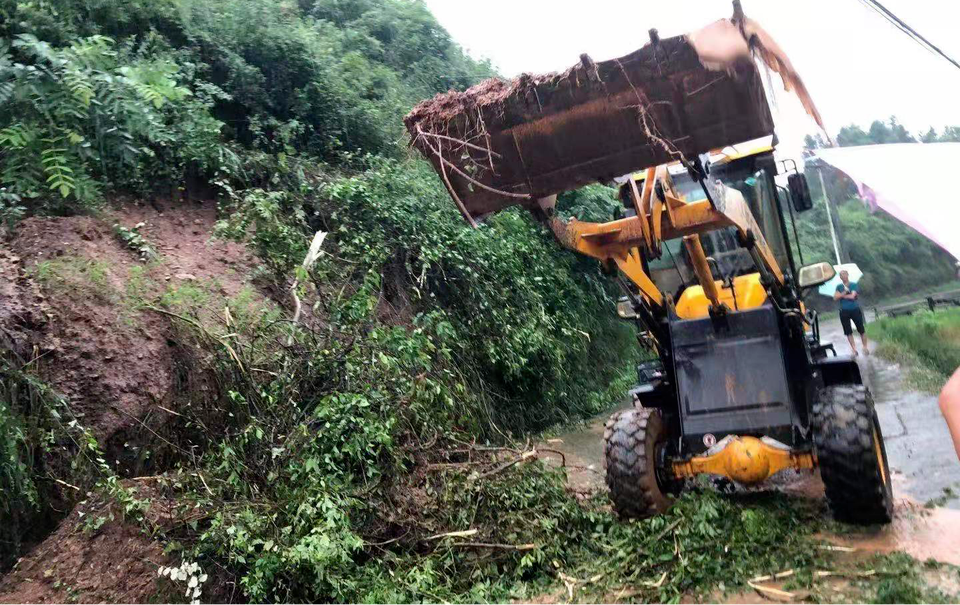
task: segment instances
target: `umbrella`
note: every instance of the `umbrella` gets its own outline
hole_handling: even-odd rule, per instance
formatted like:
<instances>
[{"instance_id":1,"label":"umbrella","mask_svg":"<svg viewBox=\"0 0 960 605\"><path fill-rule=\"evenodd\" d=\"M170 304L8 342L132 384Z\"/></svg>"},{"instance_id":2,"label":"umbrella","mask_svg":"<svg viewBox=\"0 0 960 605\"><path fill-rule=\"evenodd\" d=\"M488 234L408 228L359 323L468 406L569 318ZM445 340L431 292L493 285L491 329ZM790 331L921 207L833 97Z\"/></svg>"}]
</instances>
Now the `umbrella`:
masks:
<instances>
[{"instance_id":1,"label":"umbrella","mask_svg":"<svg viewBox=\"0 0 960 605\"><path fill-rule=\"evenodd\" d=\"M818 289L818 293L832 298L838 285L842 283L839 274L841 270L846 270L849 275L849 281L853 282L857 282L862 278L863 274L856 263L849 263L833 265L837 273L833 279L821 285Z\"/></svg>"}]
</instances>

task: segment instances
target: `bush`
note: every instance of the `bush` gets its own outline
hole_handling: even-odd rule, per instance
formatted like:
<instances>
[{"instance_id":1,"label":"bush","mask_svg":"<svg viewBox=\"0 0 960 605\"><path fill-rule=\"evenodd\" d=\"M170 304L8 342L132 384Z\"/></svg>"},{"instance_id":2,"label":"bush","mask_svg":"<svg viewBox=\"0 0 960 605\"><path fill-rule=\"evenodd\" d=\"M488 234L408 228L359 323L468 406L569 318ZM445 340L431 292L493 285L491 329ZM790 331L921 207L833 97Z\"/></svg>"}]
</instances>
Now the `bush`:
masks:
<instances>
[{"instance_id":1,"label":"bush","mask_svg":"<svg viewBox=\"0 0 960 605\"><path fill-rule=\"evenodd\" d=\"M161 58L137 59L128 48L118 49L111 39L100 36L79 39L62 48L56 48L30 34L20 34L11 47L0 46L0 92L3 102L0 118L0 152L5 162L0 178L11 194L28 204L45 204L48 211L98 203L105 183L141 192L152 190L161 182L171 188L180 185L190 167L202 171L219 169L220 123L209 115L210 100L204 94L194 95L182 83L184 76L173 61Z\"/></svg>"},{"instance_id":2,"label":"bush","mask_svg":"<svg viewBox=\"0 0 960 605\"><path fill-rule=\"evenodd\" d=\"M613 380L637 358L637 348L631 329L617 319L614 309L617 293L596 262L561 249L546 230L518 211L501 213L477 230L467 229L427 163L371 159L371 168L359 176L337 180L324 187L312 202L321 216L329 212L330 236L342 255L383 276L384 297L392 306L423 310L437 305L448 314L452 332L443 345L451 348L462 369L474 373L469 382L499 395L490 402L497 416L510 428L529 429L595 412L612 402L598 402L591 396ZM598 196L591 201L606 204L606 198Z\"/></svg>"},{"instance_id":3,"label":"bush","mask_svg":"<svg viewBox=\"0 0 960 605\"><path fill-rule=\"evenodd\" d=\"M937 391L947 379L960 365L960 310L951 309L937 312L922 311L910 316L880 319L870 325L871 334L884 345L880 352L896 357L898 353L904 353L913 361L933 373L932 388Z\"/></svg>"}]
</instances>

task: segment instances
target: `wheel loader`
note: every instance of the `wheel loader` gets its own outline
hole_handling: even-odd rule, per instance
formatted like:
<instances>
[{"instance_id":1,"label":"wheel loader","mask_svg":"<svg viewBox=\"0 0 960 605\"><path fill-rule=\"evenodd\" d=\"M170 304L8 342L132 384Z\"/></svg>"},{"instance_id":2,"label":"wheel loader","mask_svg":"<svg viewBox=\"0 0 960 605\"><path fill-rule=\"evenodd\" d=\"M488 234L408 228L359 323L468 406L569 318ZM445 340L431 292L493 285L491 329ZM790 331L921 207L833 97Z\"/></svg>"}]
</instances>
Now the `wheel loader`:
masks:
<instances>
[{"instance_id":1,"label":"wheel loader","mask_svg":"<svg viewBox=\"0 0 960 605\"><path fill-rule=\"evenodd\" d=\"M813 206L803 173L775 159L776 133L760 68L778 73L786 89L795 91L817 124L821 119L798 74L778 44L734 2L734 15L687 35L663 39L652 29L649 43L629 55L600 63L583 54L579 63L563 73L488 81L466 91L445 93L418 105L404 120L415 147L431 162L458 209L472 226L479 226L483 217L511 206L525 207L567 248L598 260L624 290L616 312L638 325L639 345L653 349L657 358L638 367L642 384L631 391L634 407L613 414L605 428L606 479L614 509L623 517L640 518L662 513L695 475L719 476L745 486L755 486L781 470L819 470L831 510L838 520L860 524L889 523L893 505L889 468L874 402L855 361L820 340L818 315L803 304L804 294L834 277L834 268L826 262L803 265L795 228L786 219ZM555 209L557 194L594 182L617 183L623 214L610 222L596 223L563 218Z\"/></svg>"}]
</instances>

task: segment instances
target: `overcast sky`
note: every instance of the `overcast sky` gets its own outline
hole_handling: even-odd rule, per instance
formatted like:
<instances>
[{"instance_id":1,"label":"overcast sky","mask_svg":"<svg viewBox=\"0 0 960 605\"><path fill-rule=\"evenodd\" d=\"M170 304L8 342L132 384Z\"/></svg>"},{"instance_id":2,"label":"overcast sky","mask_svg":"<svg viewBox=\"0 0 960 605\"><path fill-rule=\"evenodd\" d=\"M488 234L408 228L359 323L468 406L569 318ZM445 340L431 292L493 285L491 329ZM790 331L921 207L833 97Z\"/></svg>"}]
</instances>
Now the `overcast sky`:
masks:
<instances>
[{"instance_id":1,"label":"overcast sky","mask_svg":"<svg viewBox=\"0 0 960 605\"><path fill-rule=\"evenodd\" d=\"M806 83L832 137L842 126L856 122L866 128L872 120L896 115L911 132L925 131L931 126L960 125L960 70L916 43L859 0L741 0L746 15L758 21L784 49ZM730 0L484 0L477 2L462 0L425 0L437 19L473 57L489 58L505 76L562 70L577 62L580 53L586 52L597 61L625 55L648 42L647 30L655 26L663 37L686 33L732 13ZM886 7L953 58L960 62L960 0L881 0ZM780 108L776 116L782 151L797 153L804 134L818 132L815 124L808 119L794 97L783 92L776 74L777 92L773 101Z\"/></svg>"}]
</instances>

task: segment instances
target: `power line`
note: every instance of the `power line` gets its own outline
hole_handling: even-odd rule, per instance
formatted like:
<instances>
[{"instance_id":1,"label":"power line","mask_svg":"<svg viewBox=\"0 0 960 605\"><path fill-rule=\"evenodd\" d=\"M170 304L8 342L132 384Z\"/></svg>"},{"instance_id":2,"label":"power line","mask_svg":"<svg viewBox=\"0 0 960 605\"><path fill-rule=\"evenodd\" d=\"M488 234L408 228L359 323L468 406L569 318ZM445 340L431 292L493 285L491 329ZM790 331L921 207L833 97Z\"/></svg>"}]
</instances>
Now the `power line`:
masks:
<instances>
[{"instance_id":1,"label":"power line","mask_svg":"<svg viewBox=\"0 0 960 605\"><path fill-rule=\"evenodd\" d=\"M938 53L939 49L935 50L929 43L925 43L923 38L910 29L891 12L875 3L870 0L860 0L862 4L871 9L900 31L917 43L920 47L934 55L938 54L945 56L942 52ZM945 58L955 64L949 57Z\"/></svg>"},{"instance_id":2,"label":"power line","mask_svg":"<svg viewBox=\"0 0 960 605\"><path fill-rule=\"evenodd\" d=\"M932 43L907 24L876 0L861 0L861 2L874 10L897 28L930 52L939 55L948 61L960 70L960 64L949 56L938 47Z\"/></svg>"}]
</instances>

